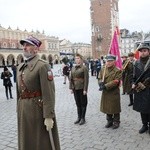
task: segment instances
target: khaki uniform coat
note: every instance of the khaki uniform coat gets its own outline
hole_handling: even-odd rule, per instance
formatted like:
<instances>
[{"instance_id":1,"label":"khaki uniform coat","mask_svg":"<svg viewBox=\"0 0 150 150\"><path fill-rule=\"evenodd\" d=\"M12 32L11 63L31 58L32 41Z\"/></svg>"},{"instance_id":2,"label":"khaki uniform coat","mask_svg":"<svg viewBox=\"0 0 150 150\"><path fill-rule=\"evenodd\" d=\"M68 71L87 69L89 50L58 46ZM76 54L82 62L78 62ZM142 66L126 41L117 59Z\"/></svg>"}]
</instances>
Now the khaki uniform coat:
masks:
<instances>
[{"instance_id":1,"label":"khaki uniform coat","mask_svg":"<svg viewBox=\"0 0 150 150\"><path fill-rule=\"evenodd\" d=\"M44 123L44 119L47 118L53 118L54 122L54 126L52 130L54 141L56 148L56 150L60 150L59 140L56 121L55 116L55 90L53 78L49 79L48 78L48 72L52 74L49 64L44 61L39 59L37 55L36 57L29 61L27 66L24 69L24 64L20 64L17 69L17 103L18 125L18 149L21 150L52 150L51 144L50 143L49 134ZM41 92L41 96L30 98L21 99L20 96L22 92L27 90L29 92L39 91Z\"/></svg>"},{"instance_id":2,"label":"khaki uniform coat","mask_svg":"<svg viewBox=\"0 0 150 150\"><path fill-rule=\"evenodd\" d=\"M86 66L82 65L78 65L80 66L74 66L71 71L70 78L70 89L75 90L83 89L83 91L87 91L88 90L89 76L88 70Z\"/></svg>"},{"instance_id":3,"label":"khaki uniform coat","mask_svg":"<svg viewBox=\"0 0 150 150\"><path fill-rule=\"evenodd\" d=\"M120 95L119 83L117 82L121 80L121 71L117 68L113 66L114 67L108 68L106 68L106 73L104 79L104 83L106 87L107 88L102 91L101 101L100 110L100 111L106 114L116 114L121 112ZM104 72L104 68L100 71L99 78L99 83L102 79L103 73Z\"/></svg>"},{"instance_id":4,"label":"khaki uniform coat","mask_svg":"<svg viewBox=\"0 0 150 150\"><path fill-rule=\"evenodd\" d=\"M123 65L124 70L123 68L122 73L122 77L123 85L122 83L123 89L123 93L131 94L129 93L131 93L132 82L133 74L133 62L128 62L128 59ZM125 68L126 63L128 63L126 67Z\"/></svg>"}]
</instances>

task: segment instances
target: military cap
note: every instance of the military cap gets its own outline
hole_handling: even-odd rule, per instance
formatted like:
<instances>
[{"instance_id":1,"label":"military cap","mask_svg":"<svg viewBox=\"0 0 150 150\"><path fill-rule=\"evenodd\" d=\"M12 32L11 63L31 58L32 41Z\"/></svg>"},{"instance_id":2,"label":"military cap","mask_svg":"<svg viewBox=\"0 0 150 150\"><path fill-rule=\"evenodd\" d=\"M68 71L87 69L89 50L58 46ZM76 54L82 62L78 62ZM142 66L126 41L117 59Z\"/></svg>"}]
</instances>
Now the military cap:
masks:
<instances>
[{"instance_id":1,"label":"military cap","mask_svg":"<svg viewBox=\"0 0 150 150\"><path fill-rule=\"evenodd\" d=\"M105 61L115 61L116 60L116 56L111 54L110 54L108 55L107 55L105 59L107 60Z\"/></svg>"},{"instance_id":2,"label":"military cap","mask_svg":"<svg viewBox=\"0 0 150 150\"><path fill-rule=\"evenodd\" d=\"M150 47L145 43L143 43L139 46L138 51L141 51L142 49L146 49L150 50Z\"/></svg>"},{"instance_id":3,"label":"military cap","mask_svg":"<svg viewBox=\"0 0 150 150\"><path fill-rule=\"evenodd\" d=\"M42 42L36 38L32 36L29 37L25 39L20 40L20 44L23 45L24 43L28 43L35 46L40 47L40 44L41 46Z\"/></svg>"}]
</instances>

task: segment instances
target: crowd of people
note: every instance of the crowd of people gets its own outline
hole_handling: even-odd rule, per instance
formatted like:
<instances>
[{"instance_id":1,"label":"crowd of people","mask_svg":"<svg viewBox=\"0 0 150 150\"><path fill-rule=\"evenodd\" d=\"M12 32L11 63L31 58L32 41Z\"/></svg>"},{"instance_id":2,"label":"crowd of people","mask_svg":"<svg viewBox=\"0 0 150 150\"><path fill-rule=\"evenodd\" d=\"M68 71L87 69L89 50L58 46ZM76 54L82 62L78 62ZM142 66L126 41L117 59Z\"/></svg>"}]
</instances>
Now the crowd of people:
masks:
<instances>
[{"instance_id":1,"label":"crowd of people","mask_svg":"<svg viewBox=\"0 0 150 150\"><path fill-rule=\"evenodd\" d=\"M78 54L75 55L75 64L69 63L64 63L63 68L64 83L65 85L68 78L70 92L74 95L77 112L77 120L75 120L74 124L84 125L86 122L85 115L86 117L86 110L88 103L88 101L89 69L91 72L91 76L95 76L98 81L99 89L102 93L100 103L100 111L106 114L106 118L107 122L105 126L107 128L117 129L120 125L121 105L120 86L122 82L123 91L123 95L128 93L130 102L128 106L133 106L133 110L140 112L141 118L142 126L139 132L141 134L148 131L150 135L150 56L150 47L142 43L138 50L140 54L140 58L135 61L134 53L130 53L127 55L122 55L122 62L123 66L122 69L118 69L115 64L116 56L110 54L104 59L102 56L100 59L92 60L89 62L85 61L82 55ZM26 60L18 66L12 66L14 76L14 82L16 82L17 98L17 107L18 129L18 146L19 150L29 150L54 149L59 150L60 148L55 109L55 87L51 67L52 66L45 61L39 58L37 54L39 48L42 42L36 38L31 36L29 38L21 40L20 43L23 47L23 54ZM5 87L6 95L6 99L13 98L11 90L12 84L10 78L13 76L6 66L5 66L0 78L4 80L3 84ZM9 97L8 94L8 89L9 91Z\"/></svg>"}]
</instances>

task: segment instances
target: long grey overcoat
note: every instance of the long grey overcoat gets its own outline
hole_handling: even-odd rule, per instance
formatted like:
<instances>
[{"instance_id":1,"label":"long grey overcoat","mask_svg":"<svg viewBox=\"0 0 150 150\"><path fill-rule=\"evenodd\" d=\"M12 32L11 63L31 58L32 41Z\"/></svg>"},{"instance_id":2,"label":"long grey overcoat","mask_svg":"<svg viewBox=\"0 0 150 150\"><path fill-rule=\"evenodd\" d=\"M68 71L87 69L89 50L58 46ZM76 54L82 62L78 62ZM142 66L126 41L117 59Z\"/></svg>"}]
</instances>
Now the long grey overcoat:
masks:
<instances>
[{"instance_id":1,"label":"long grey overcoat","mask_svg":"<svg viewBox=\"0 0 150 150\"><path fill-rule=\"evenodd\" d=\"M17 103L18 125L18 149L21 150L52 150L48 130L47 132L46 127L44 124L44 119L47 118L53 118L54 122L54 126L52 130L54 141L56 148L56 150L60 150L60 147L58 134L56 121L55 114L55 90L53 78L51 70L49 64L44 61L39 59L38 56L36 56L26 64L28 65L20 64L17 69ZM41 96L30 98L20 98L21 94L25 91L27 91L32 93L35 92L41 92Z\"/></svg>"},{"instance_id":2,"label":"long grey overcoat","mask_svg":"<svg viewBox=\"0 0 150 150\"><path fill-rule=\"evenodd\" d=\"M110 68L106 68L106 73L104 79L104 83L106 87L107 88L102 91L101 102L100 108L101 112L105 113L106 114L116 114L121 112L120 96L120 92L119 85L121 78L121 70L120 70L114 66ZM101 79L102 81L103 71L104 73L104 68L100 71L99 78L98 77L100 83Z\"/></svg>"}]
</instances>

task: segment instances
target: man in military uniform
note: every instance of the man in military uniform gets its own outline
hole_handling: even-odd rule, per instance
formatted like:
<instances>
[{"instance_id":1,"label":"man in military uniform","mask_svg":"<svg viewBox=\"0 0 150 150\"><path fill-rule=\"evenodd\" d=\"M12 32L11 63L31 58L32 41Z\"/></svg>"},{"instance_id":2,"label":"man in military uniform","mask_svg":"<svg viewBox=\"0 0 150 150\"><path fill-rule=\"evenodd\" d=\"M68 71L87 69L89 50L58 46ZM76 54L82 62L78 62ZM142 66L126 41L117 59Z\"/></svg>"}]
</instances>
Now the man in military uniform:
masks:
<instances>
[{"instance_id":1,"label":"man in military uniform","mask_svg":"<svg viewBox=\"0 0 150 150\"><path fill-rule=\"evenodd\" d=\"M143 125L139 132L141 134L147 131L148 130L150 135L150 47L146 45L143 43L138 49L139 51L140 59L136 61L134 66L133 73L133 83L132 88L133 88L135 92L134 93L134 100L133 109L141 114L141 118Z\"/></svg>"},{"instance_id":2,"label":"man in military uniform","mask_svg":"<svg viewBox=\"0 0 150 150\"><path fill-rule=\"evenodd\" d=\"M101 112L105 113L106 114L107 124L106 123L105 127L108 128L112 126L113 129L117 129L119 127L120 121L121 104L120 103L120 91L119 87L121 78L121 70L118 69L115 65L115 61L116 57L113 55L107 55L106 58L106 65L102 69L100 72L98 80L99 80L100 89L102 92L101 100L101 104L100 108Z\"/></svg>"},{"instance_id":3,"label":"man in military uniform","mask_svg":"<svg viewBox=\"0 0 150 150\"><path fill-rule=\"evenodd\" d=\"M55 114L55 90L53 76L50 65L46 61L39 59L37 53L42 42L32 36L28 38L20 41L20 43L23 47L23 52L25 59L25 63L20 64L17 68L17 103L18 125L18 150L53 150L55 146L55 150L60 150L60 146L59 141L56 121Z\"/></svg>"},{"instance_id":4,"label":"man in military uniform","mask_svg":"<svg viewBox=\"0 0 150 150\"><path fill-rule=\"evenodd\" d=\"M88 88L89 76L87 67L84 65L83 64L83 58L80 54L76 54L75 58L76 66L73 67L71 71L70 78L70 87L71 93L74 93L74 96L77 108L78 117L76 121L73 123L81 125L85 124L85 118L87 103L87 94Z\"/></svg>"},{"instance_id":5,"label":"man in military uniform","mask_svg":"<svg viewBox=\"0 0 150 150\"><path fill-rule=\"evenodd\" d=\"M122 83L124 93L127 93L129 96L130 102L128 106L132 106L133 104L133 98L132 85L133 69L134 57L134 53L130 52L128 55L128 59L123 63L122 76L123 85Z\"/></svg>"}]
</instances>

